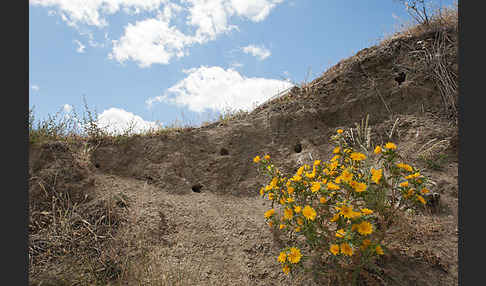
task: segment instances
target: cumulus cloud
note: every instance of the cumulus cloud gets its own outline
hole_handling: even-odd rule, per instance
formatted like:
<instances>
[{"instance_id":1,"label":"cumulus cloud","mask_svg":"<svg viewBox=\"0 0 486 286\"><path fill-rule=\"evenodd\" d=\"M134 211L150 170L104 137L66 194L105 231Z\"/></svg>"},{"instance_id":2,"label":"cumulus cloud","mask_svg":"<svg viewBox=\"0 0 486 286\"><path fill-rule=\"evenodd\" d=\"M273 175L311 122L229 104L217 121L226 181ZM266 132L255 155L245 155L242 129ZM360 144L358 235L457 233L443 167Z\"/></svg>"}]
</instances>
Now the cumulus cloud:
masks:
<instances>
[{"instance_id":1,"label":"cumulus cloud","mask_svg":"<svg viewBox=\"0 0 486 286\"><path fill-rule=\"evenodd\" d=\"M114 59L122 63L128 60L132 60L138 62L140 67L148 67L154 63L163 64L168 64L172 57L181 57L185 55L184 48L194 42L193 38L185 35L174 27L169 26L169 23L162 18L155 19L146 19L148 20L139 21L134 24L129 24L125 28L124 35L118 40L113 40L113 49L108 58Z\"/></svg>"},{"instance_id":2,"label":"cumulus cloud","mask_svg":"<svg viewBox=\"0 0 486 286\"><path fill-rule=\"evenodd\" d=\"M161 5L169 0L29 0L29 4L58 9L56 11L50 10L50 14L56 13L60 15L62 20L71 26L76 26L79 24L84 24L92 26L101 27L108 26L108 21L104 16L117 13L120 10L129 11L135 13L139 13L143 11L156 11Z\"/></svg>"},{"instance_id":3,"label":"cumulus cloud","mask_svg":"<svg viewBox=\"0 0 486 286\"><path fill-rule=\"evenodd\" d=\"M57 15L70 26L77 28L81 32L80 25L94 26L101 29L109 25L107 16L120 12L131 14L140 14L144 12L152 12L157 15L133 23L129 23L125 26L123 35L117 40L113 41L113 48L108 57L121 62L129 60L135 61L142 67L147 67L153 64L168 64L173 57L179 58L189 54L184 48L196 44L202 44L215 39L220 35L238 29L237 25L231 24L232 17L237 16L255 22L259 22L265 19L274 8L284 0L182 0L178 1L170 0L29 0L30 4L49 8L49 15ZM171 20L182 11L187 12L184 31L171 24ZM90 37L89 44L94 47L103 46ZM83 50L80 45L79 51ZM137 45L143 43L142 47Z\"/></svg>"},{"instance_id":4,"label":"cumulus cloud","mask_svg":"<svg viewBox=\"0 0 486 286\"><path fill-rule=\"evenodd\" d=\"M229 3L230 11L234 11L238 15L246 17L255 22L263 21L269 14L272 9L277 5L283 2L283 0L260 0L256 1L240 0L230 0Z\"/></svg>"},{"instance_id":5,"label":"cumulus cloud","mask_svg":"<svg viewBox=\"0 0 486 286\"><path fill-rule=\"evenodd\" d=\"M78 48L75 50L79 53L84 53L85 49L85 46L78 40L76 40L72 41L78 45Z\"/></svg>"},{"instance_id":6,"label":"cumulus cloud","mask_svg":"<svg viewBox=\"0 0 486 286\"><path fill-rule=\"evenodd\" d=\"M224 111L228 109L237 110L245 110L250 111L258 104L262 103L278 93L292 86L292 84L286 81L262 78L250 78L242 76L236 71L232 69L226 69L216 66L212 67L200 66L202 67L185 70L187 77L177 83L166 91L163 95L148 99L146 102L149 108L155 103L162 102L188 107L191 111L198 112L203 112L207 110L214 111Z\"/></svg>"},{"instance_id":7,"label":"cumulus cloud","mask_svg":"<svg viewBox=\"0 0 486 286\"><path fill-rule=\"evenodd\" d=\"M31 85L31 89L34 91L38 91L40 89L39 86L34 84L35 85Z\"/></svg>"},{"instance_id":8,"label":"cumulus cloud","mask_svg":"<svg viewBox=\"0 0 486 286\"><path fill-rule=\"evenodd\" d=\"M155 122L146 121L141 117L125 110L117 108L109 108L98 115L97 121L97 125L104 130L111 134L122 134L125 132L130 131L134 133L139 133L160 128L160 125Z\"/></svg>"},{"instance_id":9,"label":"cumulus cloud","mask_svg":"<svg viewBox=\"0 0 486 286\"><path fill-rule=\"evenodd\" d=\"M254 56L260 58L258 59L263 60L267 58L271 55L271 52L263 46L249 45L245 47L242 47L242 51L247 54L250 54Z\"/></svg>"}]
</instances>

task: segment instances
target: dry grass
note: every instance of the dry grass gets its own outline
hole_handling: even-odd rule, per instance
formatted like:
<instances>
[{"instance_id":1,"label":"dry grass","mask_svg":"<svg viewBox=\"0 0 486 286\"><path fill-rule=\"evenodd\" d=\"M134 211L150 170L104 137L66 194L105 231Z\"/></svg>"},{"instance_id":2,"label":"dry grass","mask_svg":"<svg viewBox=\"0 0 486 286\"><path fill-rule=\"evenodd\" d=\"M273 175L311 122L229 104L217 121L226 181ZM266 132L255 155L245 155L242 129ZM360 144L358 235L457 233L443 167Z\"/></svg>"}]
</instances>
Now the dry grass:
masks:
<instances>
[{"instance_id":1,"label":"dry grass","mask_svg":"<svg viewBox=\"0 0 486 286\"><path fill-rule=\"evenodd\" d=\"M31 208L30 212L29 249L29 273L31 284L35 285L41 281L51 281L55 284L62 281L71 285L85 285L90 283L103 284L118 278L121 272L121 262L118 255L111 255L114 235L124 219L123 208L120 208L121 201L115 198L105 199L98 199L78 204L72 202L66 194L59 194L50 199L50 209Z\"/></svg>"},{"instance_id":2,"label":"dry grass","mask_svg":"<svg viewBox=\"0 0 486 286\"><path fill-rule=\"evenodd\" d=\"M458 32L458 6L457 2L451 7L439 7L434 10L430 11L430 17L427 23L419 23L413 19L405 21L397 28L395 32L390 35L385 36L380 42L379 45L386 45L391 41L395 40L399 38L407 38L418 37L424 34L434 32L441 31L445 29L452 29Z\"/></svg>"}]
</instances>

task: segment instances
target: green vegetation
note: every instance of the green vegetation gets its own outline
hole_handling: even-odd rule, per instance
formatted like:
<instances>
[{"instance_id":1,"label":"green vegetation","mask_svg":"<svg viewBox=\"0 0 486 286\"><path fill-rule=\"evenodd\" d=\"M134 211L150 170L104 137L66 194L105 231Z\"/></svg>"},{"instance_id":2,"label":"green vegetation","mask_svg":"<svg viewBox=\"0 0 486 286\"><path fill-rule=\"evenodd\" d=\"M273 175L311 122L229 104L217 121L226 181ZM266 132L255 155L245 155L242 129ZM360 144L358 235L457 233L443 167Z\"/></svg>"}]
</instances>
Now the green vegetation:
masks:
<instances>
[{"instance_id":1,"label":"green vegetation","mask_svg":"<svg viewBox=\"0 0 486 286\"><path fill-rule=\"evenodd\" d=\"M303 265L307 259L320 264L312 269L317 269L337 285L347 285L351 282L356 285L361 272L372 267L376 257L385 253L387 248L384 242L391 228L399 221L406 210L425 206L426 202L423 196L429 192L427 188L428 178L423 176L420 170L402 161L394 143L390 142L377 146L372 152L358 153L347 141L343 129L338 129L336 134L330 138L335 145L330 162L315 160L312 166L306 165L300 166L295 175L291 176L281 173L277 167L273 165L269 155L255 157L254 162L258 164L259 170L271 178L270 182L260 189L260 195L272 201L272 207L278 204L278 210L272 208L264 214L267 224L276 231L282 231L288 239L286 248L282 250L277 259L282 265L282 271L287 274L300 270L311 271Z\"/></svg>"}]
</instances>

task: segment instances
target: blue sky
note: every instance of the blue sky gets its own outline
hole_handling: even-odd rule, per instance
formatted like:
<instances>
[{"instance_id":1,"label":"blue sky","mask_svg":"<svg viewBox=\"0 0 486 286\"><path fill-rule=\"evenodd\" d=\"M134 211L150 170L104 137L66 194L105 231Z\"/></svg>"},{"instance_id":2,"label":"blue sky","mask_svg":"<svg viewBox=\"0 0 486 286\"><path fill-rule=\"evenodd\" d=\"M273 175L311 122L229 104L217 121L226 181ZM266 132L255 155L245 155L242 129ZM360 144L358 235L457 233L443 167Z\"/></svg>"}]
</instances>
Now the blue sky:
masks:
<instances>
[{"instance_id":1,"label":"blue sky","mask_svg":"<svg viewBox=\"0 0 486 286\"><path fill-rule=\"evenodd\" d=\"M134 121L140 130L154 126L156 122L166 126L176 122L198 124L226 110L250 110L277 93L296 84L316 78L332 65L364 48L374 45L386 35L390 34L409 17L404 7L396 0L357 0L351 1L321 0L29 0L29 103L38 118L44 118L61 110L68 115L73 108L80 114L83 110L83 96L89 105L99 113L100 124L111 125L114 131L124 128L128 121ZM434 4L451 5L453 1L439 0Z\"/></svg>"}]
</instances>

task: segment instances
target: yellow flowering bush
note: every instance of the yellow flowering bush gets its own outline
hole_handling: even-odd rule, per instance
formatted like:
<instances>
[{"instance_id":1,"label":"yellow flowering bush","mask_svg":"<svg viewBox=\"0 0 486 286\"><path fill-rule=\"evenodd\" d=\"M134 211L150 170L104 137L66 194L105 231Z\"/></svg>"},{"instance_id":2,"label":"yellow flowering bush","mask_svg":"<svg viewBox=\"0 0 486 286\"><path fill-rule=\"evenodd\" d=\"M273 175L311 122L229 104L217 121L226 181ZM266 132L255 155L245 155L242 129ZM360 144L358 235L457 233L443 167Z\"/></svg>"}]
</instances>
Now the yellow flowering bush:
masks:
<instances>
[{"instance_id":1,"label":"yellow flowering bush","mask_svg":"<svg viewBox=\"0 0 486 286\"><path fill-rule=\"evenodd\" d=\"M420 206L425 206L426 202L423 195L430 191L426 188L427 180L415 167L400 161L397 145L389 141L382 146L377 146L370 152L360 153L347 143L341 129L331 139L335 146L332 152L332 159L328 161L316 160L311 166L307 164L300 166L295 174L285 176L272 163L269 155L256 156L253 160L261 171L271 178L269 184L260 188L260 196L272 200L272 208L263 214L269 227L277 228L288 236L288 245L277 258L285 274L290 274L299 268L305 269L303 262L315 255L321 259L323 272L329 275L336 275L342 279L351 278L355 280L361 270L379 256L386 254L386 247L383 243L400 210ZM274 208L275 203L280 206Z\"/></svg>"}]
</instances>

